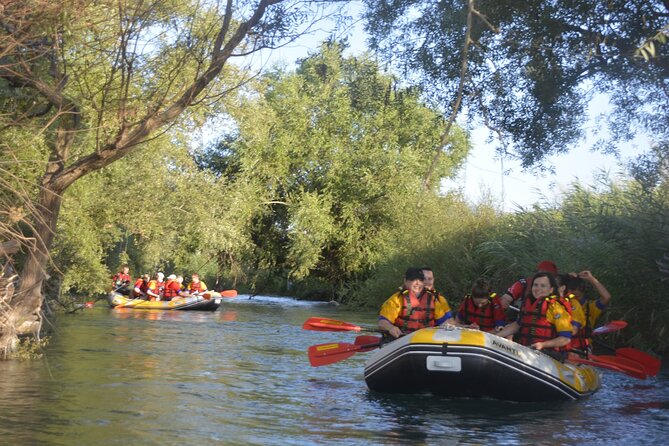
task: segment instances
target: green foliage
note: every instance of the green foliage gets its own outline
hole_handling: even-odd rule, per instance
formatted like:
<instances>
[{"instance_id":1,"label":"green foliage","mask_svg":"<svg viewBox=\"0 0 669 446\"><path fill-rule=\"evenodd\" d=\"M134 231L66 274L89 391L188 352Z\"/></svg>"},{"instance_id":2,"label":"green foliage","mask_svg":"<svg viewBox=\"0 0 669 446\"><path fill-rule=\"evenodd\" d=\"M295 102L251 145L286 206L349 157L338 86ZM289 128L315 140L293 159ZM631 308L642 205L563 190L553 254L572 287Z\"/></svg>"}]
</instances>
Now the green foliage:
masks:
<instances>
[{"instance_id":1,"label":"green foliage","mask_svg":"<svg viewBox=\"0 0 669 446\"><path fill-rule=\"evenodd\" d=\"M421 182L436 151L443 150L438 143L446 125L440 114L421 103L419 90L398 87L393 78L381 73L378 66L368 57L344 57L342 45L331 42L322 45L319 51L302 60L295 73L274 72L262 80L257 93L249 92L247 100L230 114L236 119L235 142L225 139L215 156L204 156L202 165L225 169L219 173L222 177L253 183L260 196L255 200L267 203L256 215L252 238L262 249L257 258L258 267L269 267L294 279L303 279L310 275L330 283L345 282L359 276L393 252L393 245L406 228L415 225L407 210L415 203L423 202L427 212L432 212L434 201L423 197L436 197L437 186L425 190ZM437 166L435 185L440 179L453 175L466 157L469 144L462 129L454 128L452 142Z\"/></svg>"},{"instance_id":2,"label":"green foliage","mask_svg":"<svg viewBox=\"0 0 669 446\"><path fill-rule=\"evenodd\" d=\"M666 110L669 104L665 83L669 73L669 47L660 44L666 37L667 16L666 2L616 0L604 2L581 0L567 2L502 0L473 1L471 40L466 57L466 91L464 109L501 134L509 151L520 159L525 167L540 165L547 155L564 153L581 138L589 101L594 93L603 93L611 97L614 109L609 124L610 139L602 143L602 149L615 150L615 143L631 139L639 124L659 141L669 140ZM367 2L366 29L371 35L372 48L376 49L411 82L420 83L443 107L451 107L458 91L468 13L467 2L448 2L433 0L376 0Z\"/></svg>"}]
</instances>

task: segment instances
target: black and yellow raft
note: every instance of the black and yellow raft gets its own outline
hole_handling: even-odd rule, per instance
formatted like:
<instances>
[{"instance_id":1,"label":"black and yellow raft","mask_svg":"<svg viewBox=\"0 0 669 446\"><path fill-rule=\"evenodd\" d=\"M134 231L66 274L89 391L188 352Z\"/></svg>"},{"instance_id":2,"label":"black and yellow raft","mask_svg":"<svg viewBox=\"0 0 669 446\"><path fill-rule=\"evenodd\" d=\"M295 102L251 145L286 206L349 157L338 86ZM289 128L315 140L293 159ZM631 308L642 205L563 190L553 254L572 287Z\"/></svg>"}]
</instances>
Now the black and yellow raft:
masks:
<instances>
[{"instance_id":1,"label":"black and yellow raft","mask_svg":"<svg viewBox=\"0 0 669 446\"><path fill-rule=\"evenodd\" d=\"M195 296L181 297L168 301L149 301L141 299L134 299L117 292L113 292L108 295L109 305L113 308L124 308L146 310L172 310L195 311L214 311L220 306L221 302L220 294L216 293Z\"/></svg>"},{"instance_id":2,"label":"black and yellow raft","mask_svg":"<svg viewBox=\"0 0 669 446\"><path fill-rule=\"evenodd\" d=\"M426 328L402 337L373 352L365 365L364 376L370 390L386 393L426 393L451 397L492 398L505 400L529 402L575 400L591 395L600 388L600 375L592 366L563 363L545 354L497 336L477 330L454 328Z\"/></svg>"}]
</instances>

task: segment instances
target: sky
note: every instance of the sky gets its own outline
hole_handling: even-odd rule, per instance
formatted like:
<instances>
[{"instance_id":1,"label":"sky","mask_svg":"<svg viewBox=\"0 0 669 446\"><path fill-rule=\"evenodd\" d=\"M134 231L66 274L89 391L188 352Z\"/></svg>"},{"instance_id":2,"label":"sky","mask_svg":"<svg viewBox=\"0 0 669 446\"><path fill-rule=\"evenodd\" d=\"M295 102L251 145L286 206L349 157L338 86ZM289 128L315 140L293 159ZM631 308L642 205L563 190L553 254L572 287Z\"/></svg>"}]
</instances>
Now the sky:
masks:
<instances>
[{"instance_id":1,"label":"sky","mask_svg":"<svg viewBox=\"0 0 669 446\"><path fill-rule=\"evenodd\" d=\"M495 151L496 145L486 141L488 133L485 128L471 128L472 151L457 178L444 184L445 190L459 189L470 203L476 204L489 197L494 201L499 209L510 212L529 207L536 203L554 202L576 182L586 186L594 186L604 172L613 178L623 174L626 164L630 159L647 151L651 143L648 138L642 137L621 146L619 157L591 151L595 140L592 130L596 127L596 116L605 112L609 107L606 97L598 96L590 105L590 121L584 124L587 136L566 154L548 157L544 164L553 171L537 172L524 172L519 163L509 158L501 160ZM274 63L282 63L288 68L294 68L295 60L308 56L330 33L327 24L323 25L311 35L302 38L263 57L262 61L266 67ZM338 31L337 36L347 37L351 46L348 51L350 55L359 55L366 50L366 36L359 21L346 30ZM359 1L349 13L356 16L362 9Z\"/></svg>"}]
</instances>

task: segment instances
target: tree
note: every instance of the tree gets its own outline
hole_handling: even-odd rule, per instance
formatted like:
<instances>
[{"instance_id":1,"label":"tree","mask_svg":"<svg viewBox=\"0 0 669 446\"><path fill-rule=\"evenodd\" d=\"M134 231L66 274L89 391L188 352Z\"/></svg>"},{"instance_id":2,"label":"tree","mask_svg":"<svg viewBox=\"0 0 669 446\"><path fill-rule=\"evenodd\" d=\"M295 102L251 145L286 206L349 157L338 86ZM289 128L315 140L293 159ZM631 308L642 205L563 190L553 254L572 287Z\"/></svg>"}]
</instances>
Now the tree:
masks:
<instances>
[{"instance_id":1,"label":"tree","mask_svg":"<svg viewBox=\"0 0 669 446\"><path fill-rule=\"evenodd\" d=\"M610 138L601 144L604 150L615 150L615 143L631 139L638 125L660 142L669 140L668 119L669 94L666 84L669 73L669 48L663 44L669 18L666 1L624 0L597 2L578 0L570 2L499 0L443 1L431 0L374 0L367 3L367 30L372 37L371 44L404 73L407 79L422 84L444 109L457 113L465 109L494 131L501 139L501 151L517 156L525 167L540 166L547 155L563 153L582 137L588 104L593 94L604 93L610 97L613 109L609 126Z\"/></svg>"},{"instance_id":2,"label":"tree","mask_svg":"<svg viewBox=\"0 0 669 446\"><path fill-rule=\"evenodd\" d=\"M261 197L255 201L266 204L258 211L252 236L262 252L264 268L270 267L279 275L284 271L292 280L303 280L309 276L330 284L344 284L366 274L375 263L394 254L398 240L412 236L423 215L436 210L427 203L436 203L430 198L439 195L440 180L454 175L466 157L469 146L465 134L457 125L451 129L449 150L434 167L434 179L425 190L423 181L436 148L442 151L441 136L447 126L441 113L424 105L419 89L400 87L394 78L383 73L370 56L344 57L342 43L329 41L322 44L319 51L302 60L295 73L274 72L261 79L257 94L252 94L232 113L237 123L235 138L226 137L213 158L208 159L207 165L222 168L224 176L254 183Z\"/></svg>"},{"instance_id":3,"label":"tree","mask_svg":"<svg viewBox=\"0 0 669 446\"><path fill-rule=\"evenodd\" d=\"M18 164L16 169L28 171L24 177L15 173L4 182L22 195L26 204L24 213L2 220L13 232L5 231L2 236L20 234L26 242L26 258L20 273L20 286L0 327L0 349L11 350L16 344L17 334L37 333L41 325L39 315L43 297L41 293L65 192L77 181L144 147L147 143L181 122L196 124L206 117L206 112L246 81L245 70L230 63L234 58L276 46L296 36L323 12L318 1L312 9L307 1L261 0L253 2L165 1L148 2L75 0L71 2L31 1L7 3L3 8L0 61L1 129L6 158L19 159L28 151L35 170Z\"/></svg>"}]
</instances>

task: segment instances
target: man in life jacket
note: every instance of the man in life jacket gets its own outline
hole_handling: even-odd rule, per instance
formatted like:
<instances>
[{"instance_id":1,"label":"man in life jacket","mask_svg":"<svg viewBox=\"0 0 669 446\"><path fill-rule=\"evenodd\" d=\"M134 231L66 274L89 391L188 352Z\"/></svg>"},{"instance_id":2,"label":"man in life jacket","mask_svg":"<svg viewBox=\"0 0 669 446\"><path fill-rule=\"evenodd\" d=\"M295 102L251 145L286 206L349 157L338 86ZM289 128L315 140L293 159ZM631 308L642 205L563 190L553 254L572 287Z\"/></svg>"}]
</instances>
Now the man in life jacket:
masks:
<instances>
[{"instance_id":1,"label":"man in life jacket","mask_svg":"<svg viewBox=\"0 0 669 446\"><path fill-rule=\"evenodd\" d=\"M150 277L148 274L144 274L139 278L138 278L134 285L133 292L133 297L138 298L147 299L147 293L150 281Z\"/></svg>"},{"instance_id":2,"label":"man in life jacket","mask_svg":"<svg viewBox=\"0 0 669 446\"><path fill-rule=\"evenodd\" d=\"M587 344L591 347L591 342L592 330L595 328L597 320L605 310L612 298L610 293L602 283L594 277L590 271L585 270L578 273L570 273L567 282L567 288L568 292L573 294L579 302L583 310L585 323L582 329L582 337ZM597 299L588 299L585 292L586 286L586 282L591 284L599 296Z\"/></svg>"},{"instance_id":3,"label":"man in life jacket","mask_svg":"<svg viewBox=\"0 0 669 446\"><path fill-rule=\"evenodd\" d=\"M177 280L177 275L172 274L167 277L167 281L166 281L164 290L163 299L170 302L173 298L178 297L181 290L181 284Z\"/></svg>"},{"instance_id":4,"label":"man in life jacket","mask_svg":"<svg viewBox=\"0 0 669 446\"><path fill-rule=\"evenodd\" d=\"M425 276L423 270L419 268L410 268L405 271L404 286L385 301L381 307L378 323L379 329L387 333L394 338L398 338L403 334L427 327L431 327L446 324L455 324L449 305L443 297L433 291L426 288L425 283Z\"/></svg>"},{"instance_id":5,"label":"man in life jacket","mask_svg":"<svg viewBox=\"0 0 669 446\"><path fill-rule=\"evenodd\" d=\"M200 280L198 273L193 273L191 277L191 281L187 288L190 295L198 295L202 294L207 291L207 287L205 283Z\"/></svg>"},{"instance_id":6,"label":"man in life jacket","mask_svg":"<svg viewBox=\"0 0 669 446\"><path fill-rule=\"evenodd\" d=\"M121 266L121 271L115 274L112 278L112 286L114 290L126 296L130 295L131 290L128 287L131 281L131 277L129 274L129 267L127 264Z\"/></svg>"},{"instance_id":7,"label":"man in life jacket","mask_svg":"<svg viewBox=\"0 0 669 446\"><path fill-rule=\"evenodd\" d=\"M147 293L149 300L154 301L158 301L162 300L164 293L164 289L165 285L164 281L164 275L162 272L158 272L153 280L150 281L148 286Z\"/></svg>"},{"instance_id":8,"label":"man in life jacket","mask_svg":"<svg viewBox=\"0 0 669 446\"><path fill-rule=\"evenodd\" d=\"M455 320L458 324L488 332L499 331L502 327L506 325L506 316L499 298L492 290L489 281L483 278L479 278L474 283L472 287L471 294L465 296L456 314Z\"/></svg>"},{"instance_id":9,"label":"man in life jacket","mask_svg":"<svg viewBox=\"0 0 669 446\"><path fill-rule=\"evenodd\" d=\"M496 333L498 336L505 337L514 334L516 342L540 350L548 350L559 351L570 343L572 336L572 329L571 318L567 310L557 297L558 287L555 277L551 273L541 272L534 275L531 294L523 298L517 320L509 324Z\"/></svg>"}]
</instances>

